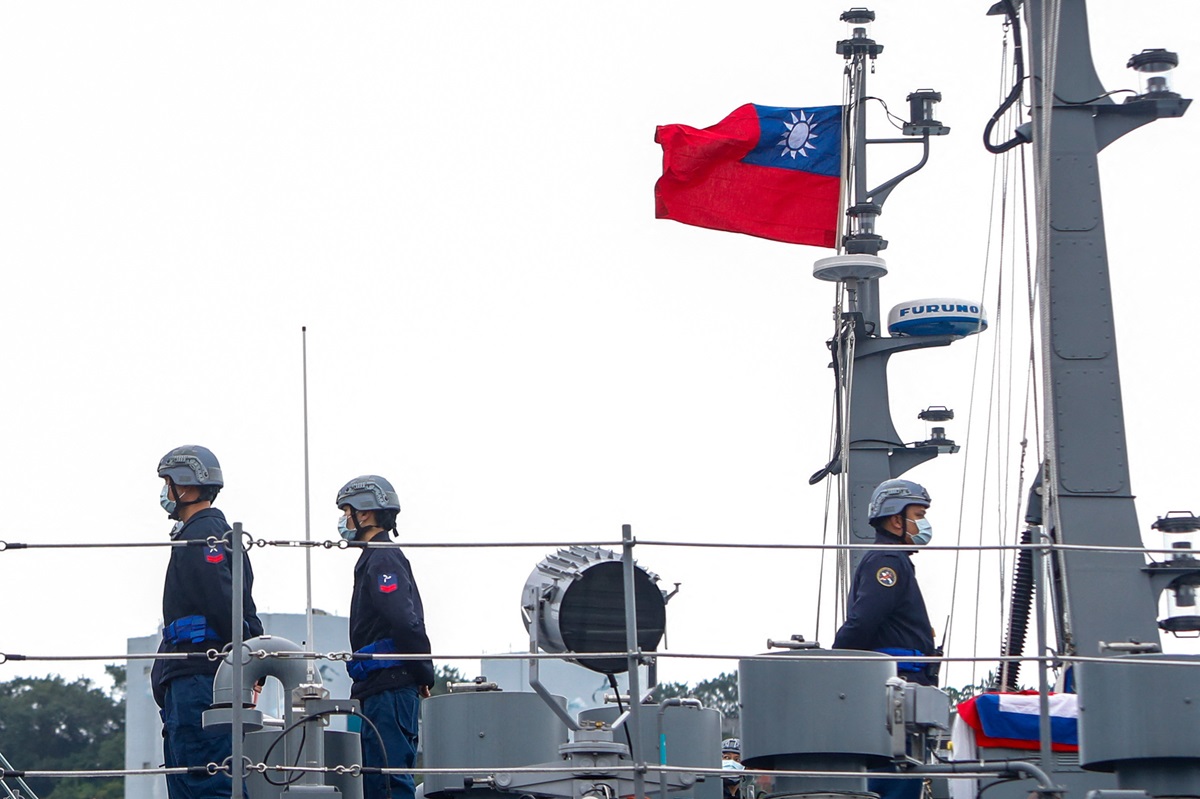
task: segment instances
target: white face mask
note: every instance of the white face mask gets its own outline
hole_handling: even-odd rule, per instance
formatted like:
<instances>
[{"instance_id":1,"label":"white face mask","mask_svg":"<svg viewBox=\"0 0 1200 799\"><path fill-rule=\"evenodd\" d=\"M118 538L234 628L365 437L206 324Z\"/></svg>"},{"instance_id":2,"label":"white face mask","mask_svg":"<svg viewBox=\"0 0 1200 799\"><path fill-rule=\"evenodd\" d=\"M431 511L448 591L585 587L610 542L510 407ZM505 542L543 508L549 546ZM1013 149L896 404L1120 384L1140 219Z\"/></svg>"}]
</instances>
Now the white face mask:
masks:
<instances>
[{"instance_id":1,"label":"white face mask","mask_svg":"<svg viewBox=\"0 0 1200 799\"><path fill-rule=\"evenodd\" d=\"M930 522L923 518L918 520L912 520L917 527L918 532L910 537L913 543L922 546L926 545L930 542L932 535L932 526Z\"/></svg>"}]
</instances>

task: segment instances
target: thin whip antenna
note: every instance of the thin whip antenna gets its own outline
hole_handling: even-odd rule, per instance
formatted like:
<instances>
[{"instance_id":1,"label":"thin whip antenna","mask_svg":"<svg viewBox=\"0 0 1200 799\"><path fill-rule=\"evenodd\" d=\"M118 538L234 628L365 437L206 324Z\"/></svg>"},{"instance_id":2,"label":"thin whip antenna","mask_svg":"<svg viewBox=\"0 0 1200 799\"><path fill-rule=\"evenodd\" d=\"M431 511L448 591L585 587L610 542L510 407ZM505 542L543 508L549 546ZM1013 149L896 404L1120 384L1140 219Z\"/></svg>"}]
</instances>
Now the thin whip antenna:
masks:
<instances>
[{"instance_id":1,"label":"thin whip antenna","mask_svg":"<svg viewBox=\"0 0 1200 799\"><path fill-rule=\"evenodd\" d=\"M307 339L306 326L302 326L302 373L303 419L304 477L305 535L306 544L311 544L311 514L308 419L307 362ZM305 546L306 572L306 652L315 652L312 592L312 546ZM310 683L316 683L316 673L314 660L308 659L307 678Z\"/></svg>"}]
</instances>

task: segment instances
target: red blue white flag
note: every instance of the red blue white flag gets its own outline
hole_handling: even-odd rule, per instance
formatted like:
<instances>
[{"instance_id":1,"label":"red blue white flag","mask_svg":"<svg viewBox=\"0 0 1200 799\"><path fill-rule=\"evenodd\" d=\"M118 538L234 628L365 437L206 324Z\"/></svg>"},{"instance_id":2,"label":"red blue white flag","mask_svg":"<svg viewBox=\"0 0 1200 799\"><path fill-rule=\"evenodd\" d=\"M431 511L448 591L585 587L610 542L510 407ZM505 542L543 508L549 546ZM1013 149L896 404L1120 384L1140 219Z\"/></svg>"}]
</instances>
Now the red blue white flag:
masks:
<instances>
[{"instance_id":1,"label":"red blue white flag","mask_svg":"<svg viewBox=\"0 0 1200 799\"><path fill-rule=\"evenodd\" d=\"M679 124L658 126L654 140L663 147L663 174L655 186L656 216L691 225L747 234L779 241L832 248L837 246L836 235L840 210L842 131L842 105L807 108L780 108L749 104L741 106L717 124L702 130Z\"/></svg>"},{"instance_id":2,"label":"red blue white flag","mask_svg":"<svg viewBox=\"0 0 1200 799\"><path fill-rule=\"evenodd\" d=\"M959 718L974 730L977 746L1028 749L1038 749L1040 726L1040 706L1038 694L1031 692L1019 693L993 693L980 695L957 705ZM1078 698L1076 694L1052 694L1047 697L1053 750L1058 751L1076 751L1078 747Z\"/></svg>"}]
</instances>

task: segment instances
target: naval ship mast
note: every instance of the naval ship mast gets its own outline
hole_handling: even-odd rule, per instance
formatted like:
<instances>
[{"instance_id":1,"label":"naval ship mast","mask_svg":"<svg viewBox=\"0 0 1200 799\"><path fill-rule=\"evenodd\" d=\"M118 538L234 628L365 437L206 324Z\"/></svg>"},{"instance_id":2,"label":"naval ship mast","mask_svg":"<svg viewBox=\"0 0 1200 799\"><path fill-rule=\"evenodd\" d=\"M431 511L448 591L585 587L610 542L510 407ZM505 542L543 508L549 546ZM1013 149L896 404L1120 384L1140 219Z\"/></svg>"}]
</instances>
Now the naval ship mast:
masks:
<instances>
[{"instance_id":1,"label":"naval ship mast","mask_svg":"<svg viewBox=\"0 0 1200 799\"><path fill-rule=\"evenodd\" d=\"M1158 627L1171 628L1169 622L1156 624L1158 596L1165 589L1187 598L1196 577L1196 561L1187 556L1146 566L1128 469L1111 288L1099 181L1098 152L1122 136L1156 119L1182 116L1191 101L1171 92L1163 74L1178 63L1176 55L1163 50L1147 50L1130 58L1128 66L1149 77L1144 91L1118 103L1100 83L1091 59L1086 0L1025 0L1025 17L1030 29L1032 129L1017 135L1033 141L1038 205L1038 267L1043 346L1045 461L1039 481L1040 502L1030 501L1031 539L1049 544L1086 545L1106 550L1051 550L1060 652L1069 663L1074 658L1079 697L1079 763L1085 770L1114 773L1117 789L1150 796L1200 796L1200 745L1190 731L1200 719L1192 697L1200 658L1161 655ZM1016 23L1016 11L1010 0L996 6ZM1049 741L1042 741L1042 762L1048 761ZM1194 529L1194 518L1177 525Z\"/></svg>"},{"instance_id":2,"label":"naval ship mast","mask_svg":"<svg viewBox=\"0 0 1200 799\"><path fill-rule=\"evenodd\" d=\"M1040 602L1046 601L1045 572L1052 573L1060 657L1074 668L1079 695L1080 765L1089 772L1112 772L1112 777L1075 772L1069 780L1051 755L1046 700L1042 702L1041 767L1073 793L1099 787L1091 799L1101 799L1115 787L1127 796L1200 796L1200 744L1188 733L1200 720L1200 708L1191 696L1200 658L1162 655L1158 629L1200 630L1200 615L1156 622L1159 593L1170 590L1180 605L1194 609L1200 562L1186 554L1146 565L1128 470L1114 321L1098 172L1098 152L1128 132L1157 119L1182 116L1190 102L1171 91L1162 74L1178 63L1175 54L1149 49L1131 57L1128 66L1150 77L1144 91L1119 103L1102 86L1092 64L1085 0L1025 0L1031 80L1015 89L1029 96L1034 120L998 151L1032 141L1036 166L1039 295L1042 323L1046 456L1030 506L1028 539L1042 545L1032 556ZM816 262L814 276L843 284L846 302L838 335L830 343L840 396L838 440L831 460L811 481L841 473L843 513L851 544L874 540L864 515L873 486L953 448L935 440L906 447L891 422L886 367L892 353L950 343L965 334L884 336L880 318L878 281L888 270L878 254L888 244L874 230L883 200L897 183L925 163L871 190L866 181L866 144L884 143L865 137L865 68L884 49L865 34L873 13L854 8L841 18L855 26L852 38L837 45L848 64L852 203L843 254ZM904 133L921 133L927 156L929 135L946 131L910 97L915 112ZM1200 520L1165 518L1157 526L1167 532L1200 530ZM990 13L1004 13L1017 26L1017 0L1001 0ZM1039 681L1045 694L1046 650L1039 648ZM1085 545L1091 549L1054 549L1062 545ZM862 557L851 552L851 568Z\"/></svg>"},{"instance_id":3,"label":"naval ship mast","mask_svg":"<svg viewBox=\"0 0 1200 799\"><path fill-rule=\"evenodd\" d=\"M923 168L928 161L931 137L948 134L951 130L933 118L933 108L942 95L926 88L909 94L910 120L902 127L903 138L872 139L867 136L867 78L884 46L868 35L868 25L876 19L873 11L855 7L840 16L851 28L852 37L838 42L837 51L846 60L847 106L844 154L849 155L846 181L850 192L849 229L839 246L841 254L816 261L813 272L817 279L841 284L845 300L837 334L828 343L838 389L838 429L831 461L809 479L814 484L829 475L840 475L844 536L850 544L872 544L876 536L865 515L873 488L941 454L958 451L952 440L936 439L909 445L902 441L892 420L887 379L888 360L894 353L947 345L980 328L977 323L948 323L923 331L923 335L885 336L881 319L879 281L888 271L885 260L878 255L889 244L877 231L876 222L890 193L901 181ZM868 182L867 145L920 144L923 150L918 164L872 188ZM851 573L863 555L863 550L850 550L845 573Z\"/></svg>"}]
</instances>

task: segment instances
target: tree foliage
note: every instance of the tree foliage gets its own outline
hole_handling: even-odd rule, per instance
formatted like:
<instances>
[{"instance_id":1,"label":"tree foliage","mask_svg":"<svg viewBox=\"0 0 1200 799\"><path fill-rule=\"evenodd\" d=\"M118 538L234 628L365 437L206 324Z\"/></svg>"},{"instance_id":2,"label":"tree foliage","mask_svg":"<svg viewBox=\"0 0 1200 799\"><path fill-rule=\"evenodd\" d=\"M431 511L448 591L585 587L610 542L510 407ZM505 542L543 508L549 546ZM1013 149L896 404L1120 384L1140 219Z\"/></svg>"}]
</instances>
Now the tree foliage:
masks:
<instances>
[{"instance_id":1,"label":"tree foliage","mask_svg":"<svg viewBox=\"0 0 1200 799\"><path fill-rule=\"evenodd\" d=\"M437 695L449 693L448 684L454 682L462 682L467 679L460 670L451 666L435 666L435 683L431 690L431 695Z\"/></svg>"},{"instance_id":2,"label":"tree foliage","mask_svg":"<svg viewBox=\"0 0 1200 799\"><path fill-rule=\"evenodd\" d=\"M958 688L946 687L942 689L949 694L953 704L958 704L978 695L999 690L998 678L994 671L990 671L987 676L974 685L969 685ZM1023 687L1019 690L1028 690Z\"/></svg>"},{"instance_id":3,"label":"tree foliage","mask_svg":"<svg viewBox=\"0 0 1200 799\"><path fill-rule=\"evenodd\" d=\"M90 679L81 678L69 683L58 675L42 678L18 678L0 684L0 750L17 770L120 769L124 763L125 733L124 666L109 666L105 669L114 680L115 687L111 694L95 686ZM28 786L43 799L122 799L123 780L27 778Z\"/></svg>"},{"instance_id":4,"label":"tree foliage","mask_svg":"<svg viewBox=\"0 0 1200 799\"><path fill-rule=\"evenodd\" d=\"M738 699L738 675L735 671L730 673L723 673L716 677L699 682L693 687L686 683L662 683L657 687L659 699L678 697L699 699L705 707L719 709L723 716L723 734L733 734L737 732L740 715L740 707Z\"/></svg>"}]
</instances>

